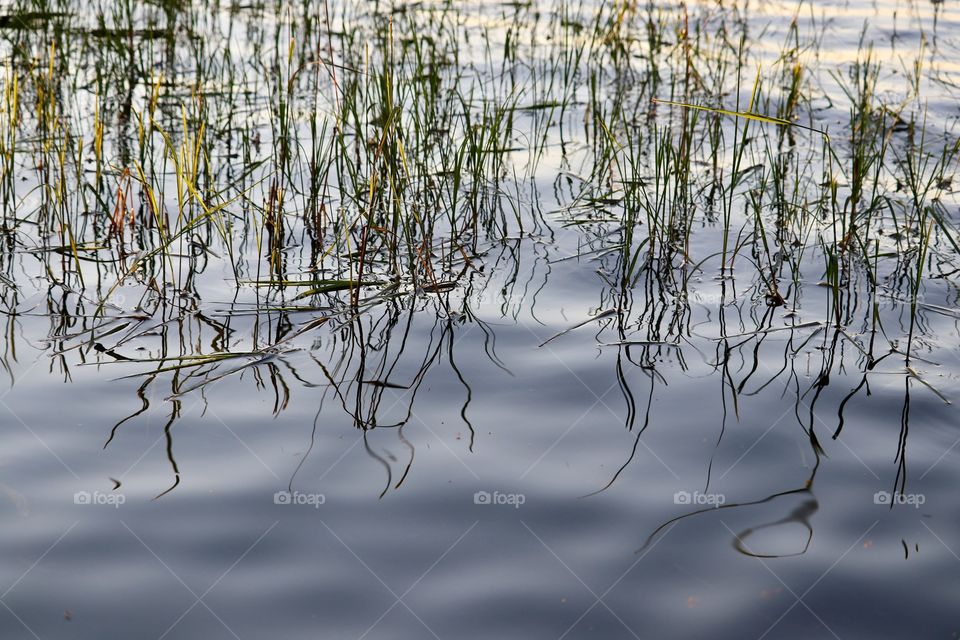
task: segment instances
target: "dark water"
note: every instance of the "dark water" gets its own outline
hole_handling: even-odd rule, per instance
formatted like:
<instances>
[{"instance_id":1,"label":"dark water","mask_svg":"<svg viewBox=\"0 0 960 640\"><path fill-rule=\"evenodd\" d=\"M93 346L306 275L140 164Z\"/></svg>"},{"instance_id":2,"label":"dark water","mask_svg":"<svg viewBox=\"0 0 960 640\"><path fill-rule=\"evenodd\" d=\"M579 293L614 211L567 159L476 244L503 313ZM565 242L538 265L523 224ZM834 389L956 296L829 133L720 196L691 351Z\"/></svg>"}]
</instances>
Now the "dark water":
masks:
<instances>
[{"instance_id":1,"label":"dark water","mask_svg":"<svg viewBox=\"0 0 960 640\"><path fill-rule=\"evenodd\" d=\"M869 638L954 638L960 631L960 520L955 489L960 479L960 432L953 400L960 397L957 298L952 253L935 253L912 324L907 278L891 267L876 298L862 272L845 288L843 327L834 324L831 290L820 285L825 255L812 244L786 306L769 307L754 268L745 260L724 280L714 268L684 268L683 297L651 269L626 290L613 283L622 264L609 252L604 224L576 225L570 187L555 176L570 169L557 153L546 156L519 197L526 227L481 244L477 262L452 293L411 288L370 302L358 315L342 304L311 311L281 311L298 293L234 286L232 269L211 258L191 293L165 290L161 303L144 298L140 283L118 288L105 318L92 318L97 300L76 289L49 286L38 261L19 247L4 264L17 288L5 285L6 375L0 397L3 448L0 452L0 638ZM824 71L854 54L864 19L884 59L913 46L910 33L937 33L937 69L948 76L955 68L956 3L818 3L811 11L836 13L821 52ZM151 368L125 359L252 351L268 343L277 348L211 365L192 378L186 370L131 378ZM751 25L782 33L795 5L752 7ZM956 90L941 84L930 96L931 117L945 125L957 117ZM690 248L691 255L707 256L722 243L722 228L704 221ZM900 48L891 49L890 15L896 11ZM481 22L482 10L469 6L464 15ZM99 349L85 343L96 325Z\"/></svg>"}]
</instances>

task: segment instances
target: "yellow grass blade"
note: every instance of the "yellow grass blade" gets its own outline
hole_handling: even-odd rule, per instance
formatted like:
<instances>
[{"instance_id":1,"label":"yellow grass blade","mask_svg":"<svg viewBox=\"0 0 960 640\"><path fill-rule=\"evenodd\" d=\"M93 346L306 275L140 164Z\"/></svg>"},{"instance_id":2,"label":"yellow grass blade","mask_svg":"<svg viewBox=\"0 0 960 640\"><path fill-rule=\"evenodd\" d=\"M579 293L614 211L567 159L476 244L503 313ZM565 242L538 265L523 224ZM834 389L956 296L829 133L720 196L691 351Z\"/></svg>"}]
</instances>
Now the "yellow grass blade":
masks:
<instances>
[{"instance_id":1,"label":"yellow grass blade","mask_svg":"<svg viewBox=\"0 0 960 640\"><path fill-rule=\"evenodd\" d=\"M749 111L735 111L719 108L709 107L661 99L653 97L652 102L656 104L663 104L724 115L746 119L774 125L797 127L820 134L829 144L829 135L824 131L796 123L789 120L761 114L757 114Z\"/></svg>"}]
</instances>

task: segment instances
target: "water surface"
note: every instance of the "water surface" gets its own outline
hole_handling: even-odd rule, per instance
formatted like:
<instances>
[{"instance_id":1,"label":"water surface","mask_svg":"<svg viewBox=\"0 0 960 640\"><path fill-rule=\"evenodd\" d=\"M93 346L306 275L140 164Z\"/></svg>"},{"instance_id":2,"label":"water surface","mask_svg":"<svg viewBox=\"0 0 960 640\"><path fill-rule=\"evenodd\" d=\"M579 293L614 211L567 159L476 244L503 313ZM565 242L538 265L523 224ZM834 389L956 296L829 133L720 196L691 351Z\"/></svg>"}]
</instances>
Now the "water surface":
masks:
<instances>
[{"instance_id":1,"label":"water surface","mask_svg":"<svg viewBox=\"0 0 960 640\"><path fill-rule=\"evenodd\" d=\"M907 178L936 176L936 157L956 140L958 14L954 2L714 3L371 3L307 7L282 3L70 3L4 3L0 23L5 75L2 278L4 333L0 475L0 626L3 638L692 638L956 637L960 518L955 507L960 437L953 401L960 396L956 272L956 155L919 199ZM760 68L756 112L774 115L791 104L784 74L798 64L806 71L790 117L810 130L752 123L650 103L652 98L746 110ZM843 242L855 149L888 144L858 199L870 216ZM882 135L863 142L845 91L873 63L878 71L869 98ZM678 154L658 179L657 136ZM837 178L833 205L822 194L827 175ZM361 84L355 108L345 108L352 81Z\"/></svg>"}]
</instances>

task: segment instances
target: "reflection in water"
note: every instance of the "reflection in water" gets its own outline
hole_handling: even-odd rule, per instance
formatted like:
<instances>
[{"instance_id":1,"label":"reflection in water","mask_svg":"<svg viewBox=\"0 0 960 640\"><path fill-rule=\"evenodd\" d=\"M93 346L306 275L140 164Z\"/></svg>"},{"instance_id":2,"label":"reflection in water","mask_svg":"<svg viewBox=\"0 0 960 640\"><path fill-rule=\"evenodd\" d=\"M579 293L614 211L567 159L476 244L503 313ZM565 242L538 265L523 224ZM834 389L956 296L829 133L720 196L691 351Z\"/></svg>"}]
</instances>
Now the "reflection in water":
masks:
<instances>
[{"instance_id":1,"label":"reflection in water","mask_svg":"<svg viewBox=\"0 0 960 640\"><path fill-rule=\"evenodd\" d=\"M704 493L710 492L716 456L721 450L731 421L742 422L742 400L780 389L780 398L791 399L789 411L816 461L806 481L797 488L690 512L671 519L657 527L637 553L648 550L658 535L682 520L722 510L738 509L771 502L787 496L806 497L781 518L751 526L734 535L734 547L742 553L759 557L781 557L751 551L747 539L759 532L798 523L809 533L800 551L785 555L803 555L813 539L812 517L819 507L812 488L824 452L822 432L827 431L835 441L841 437L849 404L861 391L871 396L870 377L883 376L903 377L902 411L895 457L897 468L892 494L904 494L907 489L907 442L912 384L920 383L938 400L950 404L948 399L911 366L911 361L938 365L917 355L911 335L915 326L928 325L930 316L917 300L913 277L899 260L887 280L895 286L886 290L850 283L840 299L830 292L825 303L830 315L843 321L800 320L801 283L784 290L784 299L792 302L787 326L778 326L776 308L763 293L770 286L760 278L751 292L736 292L728 281L720 281L718 296L707 296L689 287L690 275L666 277L654 264L639 275L640 286L624 290L625 272L634 266L619 258L604 262L598 271L609 287L601 298L601 306L615 309L604 330L617 333L614 340L601 340L601 347L616 350L613 375L619 385L626 410L625 429L634 433L631 446L607 483L584 497L595 496L611 488L635 460L645 434L658 419L652 413L659 387L667 388L676 376L692 376L691 357L709 371L699 376L716 379L720 385L719 433L705 470ZM902 340L895 339L890 319L905 311L909 313ZM859 379L842 397L832 392L831 383ZM935 268L941 269L950 262L940 255ZM892 310L880 312L881 305L892 303ZM597 252L595 246L588 245L587 255ZM782 421L786 414L773 422L771 429ZM638 370L643 375L633 376L630 369ZM827 423L836 414L835 427ZM883 394L890 398L889 386Z\"/></svg>"},{"instance_id":2,"label":"reflection in water","mask_svg":"<svg viewBox=\"0 0 960 640\"><path fill-rule=\"evenodd\" d=\"M480 251L489 270L465 264L449 290L428 291L398 284L371 297L355 299L336 292L290 297L282 287L257 288L257 303L204 303L198 292L150 287L131 312L108 302L103 312L80 292L61 286L48 289L43 303L22 307L16 287L4 290L7 322L4 365L12 378L22 320L37 313L47 319L51 369L70 382L72 366L96 366L112 377L131 376L141 379L135 393L139 405L110 428L103 445L105 449L139 419L150 414L158 397L165 415L162 431L171 480L155 494L158 499L177 489L182 479L176 457L175 434L185 397L196 396L206 405L219 384L248 385L272 398L271 411L277 417L290 407L294 388L321 390L305 452L288 479L290 489L315 448L318 430L334 415L347 416L362 436L363 449L384 473L381 497L403 485L415 463L417 450L406 431L422 427L415 410L429 372L442 368L462 386L458 415L468 436L467 451L474 452L478 436L471 411L473 362L465 368L457 347L463 334L474 330L482 334L483 356L507 377L511 371L496 353L497 323L519 321L522 306L536 319L536 300L557 265L571 262L556 242L534 241L529 251L512 241ZM780 389L781 398L792 398L791 413L817 461L809 478L798 488L719 506L721 510L737 509L802 494L810 498L778 519L747 528L735 535L735 548L753 556L747 539L762 530L789 523L801 524L814 536L810 519L816 510L812 481L824 453L820 434L826 429L834 440L841 438L849 405L860 392L871 395L870 376L903 376L903 403L894 492L906 492L911 385L917 382L942 399L941 394L912 366L931 362L914 354L913 328L929 320L922 305L910 315L904 350L889 338L894 328L881 326L876 308L892 301L894 312L903 309L894 293L882 298L877 287L864 299L853 285L841 304L831 298L826 308L839 309L844 322L802 321L799 312L788 312L789 325L777 325L777 307L767 304L767 284L759 278L745 291L722 279L716 296L695 288L692 274L646 257L636 263L629 252L605 252L601 248L624 229L607 224L580 230L575 264L596 266L598 296L593 309L606 309L589 322L572 323L538 346L548 349L556 339L596 334L626 408L622 426L633 438L606 482L583 497L594 497L619 483L644 447L643 438L660 419L654 410L659 393L680 378L700 377L720 383L717 436L704 469L704 492L712 489L715 459L732 424L743 421L742 400ZM678 516L657 527L643 549L668 525L715 510L703 509ZM853 379L859 380L840 398L828 394L834 381ZM555 239L568 232L541 218L542 231ZM799 309L800 285L783 290L794 309ZM201 276L210 263L201 259L192 266L188 280ZM383 452L385 437L398 443L403 456ZM895 359L903 370L880 369ZM887 337L890 347L879 349L880 336ZM824 421L835 412L835 428ZM497 320L483 320L493 309Z\"/></svg>"},{"instance_id":3,"label":"reflection in water","mask_svg":"<svg viewBox=\"0 0 960 640\"><path fill-rule=\"evenodd\" d=\"M427 609L423 624L448 623L436 637L566 635L593 609L613 616L614 631L590 618L598 637L623 637L627 609L658 622L652 635L715 635L720 620L745 637L780 614L765 596L768 564L804 577L879 514L896 530L884 534L924 573L888 583L952 585L954 576L929 559L950 558L948 534L923 556L908 527L956 531L948 504L924 511L880 507L859 495L882 484L895 495L954 486L955 432L946 409L957 388L957 167L955 18L945 4L852 1L834 6L624 1L223 3L12 0L0 16L0 311L3 329L1 414L11 413L0 498L16 521L0 539L0 551L27 569L38 556L127 588L135 575L137 615L162 610L168 584L152 583L117 536L149 550L166 568L208 571L236 546L240 587L219 594L238 617L251 613L250 584L288 637L315 637L318 618L332 637L368 636L350 617L379 598L363 580L386 587L388 613ZM828 605L842 611L915 610L873 576L891 566L857 544ZM73 491L103 481L130 511L63 509ZM45 551L30 545L67 517L79 529ZM63 602L76 638L114 636L84 629L84 603ZM275 502L283 489L318 491L311 509ZM394 593L394 580L425 556L437 583L414 575ZM34 587L32 624L62 599ZM569 610L580 598L549 570L570 572L586 613ZM950 610L945 590L912 606ZM545 547L547 570L523 544ZM52 452L70 476L47 473ZM711 107L775 117L743 119ZM513 506L491 502L511 490ZM696 582L710 598L686 592Z\"/></svg>"},{"instance_id":4,"label":"reflection in water","mask_svg":"<svg viewBox=\"0 0 960 640\"><path fill-rule=\"evenodd\" d=\"M455 351L460 335L475 328L484 334L485 357L508 374L495 348L495 322L558 324L550 315L556 281L579 269L597 277L576 283L590 310L611 310L572 336L597 329L627 410L624 425L634 442L598 493L612 487L634 461L653 422L657 393L702 363L720 384L717 453L744 400L782 387L814 453L822 456L824 431L840 440L847 410L878 375L906 377L895 491L906 490L910 384L941 394L920 370L938 314L957 319L949 304L930 304L919 296L956 273L942 216L949 187L936 173L955 156L932 146L914 113L858 102L881 92L872 56L857 54L840 86L854 102L851 125L840 107L823 118L891 158L855 157L851 167L841 142L830 159L820 140L784 126L765 136L739 122L650 104L660 94L700 104L747 83L733 62L771 57L766 41L748 49L752 12L649 8L611 13L601 4L553 7L543 15L520 5L468 19L485 27L488 47L504 44L501 58L459 60L460 16L405 5L369 14L342 3L302 8L303 17L254 6L221 12L181 3L101 5L84 12L64 0L39 13L20 3L4 20L11 65L23 76L24 124L35 125L44 144L29 160L12 153L3 167L4 243L0 258L5 325L4 369L14 381L18 341L38 316L46 320L51 369L69 383L74 364L139 375L138 408L112 426L105 447L152 408L150 398L167 397L165 431L174 488L179 480L172 437L184 398L239 379L272 396L274 417L289 409L294 388L323 388L314 429L332 404L350 418L394 488L407 477L415 452L405 434L428 371L446 365L465 390L460 416L475 449L470 370ZM822 24L796 16L780 32L787 44L753 90L762 111L799 122L803 70L823 42ZM397 464L377 453L366 433L393 429L408 458ZM823 424L837 379L860 378L837 405L837 426ZM684 63L675 69L663 25L682 25ZM77 116L50 94L94 103L92 119ZM643 65L632 62L631 47L645 40L651 49ZM610 28L599 42L584 42L585 24ZM937 49L942 6L931 12L932 46ZM91 62L93 80L77 76L78 59ZM460 101L444 97L451 81L463 87ZM392 72L365 87L379 63ZM551 36L543 43L516 36L537 31ZM436 32L438 39L420 43L415 34ZM701 35L693 55L690 25ZM333 15L341 31L321 28ZM895 360L907 372L883 370ZM711 456L704 487L714 480ZM789 90L765 92L763 82Z\"/></svg>"},{"instance_id":5,"label":"reflection in water","mask_svg":"<svg viewBox=\"0 0 960 640\"><path fill-rule=\"evenodd\" d=\"M307 462L320 424L334 414L349 416L354 427L363 434L363 445L369 456L383 468L386 476L383 493L401 486L412 466L416 450L403 432L419 422L414 409L427 375L434 369L446 367L463 389L459 416L469 436L468 451L473 452L477 435L469 415L473 392L457 351L461 336L474 330L482 336L482 355L506 376L511 374L497 354L495 329L472 310L470 301L487 295L483 280L472 276L456 294L397 294L360 302L363 313L333 296L310 307L311 312L264 311L260 308L202 312L192 296L165 320L154 320L167 314L159 297L131 314L119 313L94 320L83 312L83 300L70 314L63 308L49 338L64 376L70 377L69 355L75 352L79 364L93 364L111 373L118 368L146 369L125 377L142 378L136 392L140 407L114 424L104 444L105 450L137 419L149 415L152 399L160 397L168 411L163 430L173 480L158 498L177 488L181 478L175 456L174 431L181 414L183 397L197 397L206 405L219 383L254 385L257 395L271 395L273 416L280 416L290 405L293 388L321 389L307 451L289 480L291 487L298 470ZM373 443L374 432L378 440L391 432L408 454L405 462L379 453ZM255 349L229 349L240 340L242 322ZM95 363L84 362L87 353L101 354ZM503 313L515 311L504 296ZM499 262L509 259L511 252L505 250ZM317 310L325 315L313 317Z\"/></svg>"},{"instance_id":6,"label":"reflection in water","mask_svg":"<svg viewBox=\"0 0 960 640\"><path fill-rule=\"evenodd\" d=\"M813 537L813 529L809 520L818 509L818 503L811 493L810 498L794 509L783 519L749 528L736 534L734 547L740 552L749 556L766 558L798 556L807 552ZM748 549L746 545L747 538L765 529L769 529L792 523L801 524L808 534L801 550L793 553L786 553L774 555L757 553Z\"/></svg>"}]
</instances>

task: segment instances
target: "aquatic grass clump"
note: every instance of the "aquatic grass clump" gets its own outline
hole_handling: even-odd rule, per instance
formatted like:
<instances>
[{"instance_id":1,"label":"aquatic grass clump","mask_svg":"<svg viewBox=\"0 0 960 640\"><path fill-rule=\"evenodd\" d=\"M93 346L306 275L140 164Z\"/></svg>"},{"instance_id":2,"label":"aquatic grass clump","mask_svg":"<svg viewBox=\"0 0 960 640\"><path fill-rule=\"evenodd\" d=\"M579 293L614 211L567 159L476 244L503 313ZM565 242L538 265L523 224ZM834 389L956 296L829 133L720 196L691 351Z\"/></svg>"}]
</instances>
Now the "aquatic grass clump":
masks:
<instances>
[{"instance_id":1,"label":"aquatic grass clump","mask_svg":"<svg viewBox=\"0 0 960 640\"><path fill-rule=\"evenodd\" d=\"M0 21L4 66L0 99L0 198L4 202L2 260L8 321L14 322L25 295L41 294L54 315L47 337L64 371L69 359L134 366L151 379L173 379L170 397L205 388L202 381L272 369L295 348L314 349L311 333L348 336L371 352L385 347L368 334L397 324L401 312L428 309L442 317L476 324L493 297L503 315L518 318L536 296L542 265L576 266L597 277L594 311L618 310L595 325L618 334L605 344L650 348L638 359L644 372L653 371L654 350L671 351L691 337L699 295L717 299L717 335L749 337L749 322L728 328L726 316L736 306L755 326L757 341L781 319L849 332L870 331L868 353L878 334L905 339L904 364L912 364L924 287L939 284L958 251L953 207L959 136L949 119L926 108L921 88L934 80L923 45L904 64L907 72L891 79L886 54L864 35L855 59L837 63L820 54L827 25L800 13L757 40L750 7L627 2L479 5L329 2L238 6L96 1L92 9L67 0L15 4ZM740 346L724 345L717 353L734 408L745 384L727 369ZM361 385L357 423L376 424L376 394L360 374L351 384ZM902 330L873 316L891 297L904 302L910 316ZM138 357L126 348L162 336L149 357ZM362 325L386 307L388 320ZM552 250L573 245L578 250L553 257Z\"/></svg>"}]
</instances>

